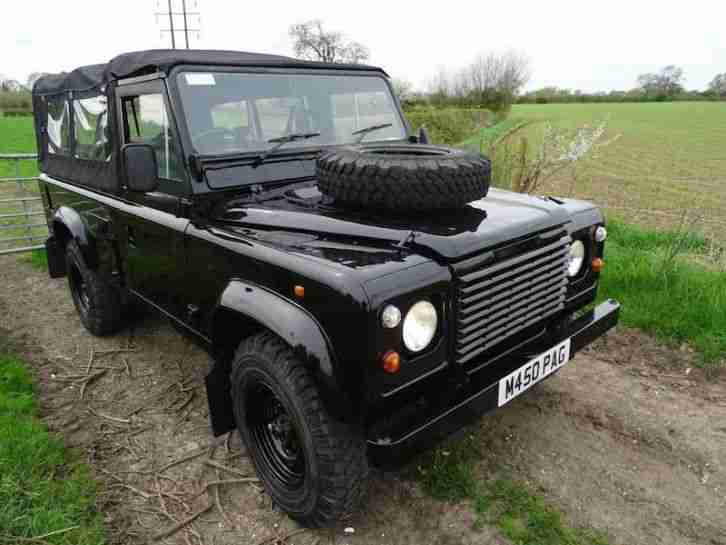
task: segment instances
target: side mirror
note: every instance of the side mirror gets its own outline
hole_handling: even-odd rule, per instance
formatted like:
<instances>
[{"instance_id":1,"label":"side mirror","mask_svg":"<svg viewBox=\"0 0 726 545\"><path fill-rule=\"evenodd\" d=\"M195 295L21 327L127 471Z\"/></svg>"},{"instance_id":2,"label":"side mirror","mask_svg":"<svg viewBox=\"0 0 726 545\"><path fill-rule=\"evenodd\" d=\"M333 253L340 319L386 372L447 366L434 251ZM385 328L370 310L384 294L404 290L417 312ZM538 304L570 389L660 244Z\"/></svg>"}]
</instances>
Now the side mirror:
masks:
<instances>
[{"instance_id":1,"label":"side mirror","mask_svg":"<svg viewBox=\"0 0 726 545\"><path fill-rule=\"evenodd\" d=\"M140 192L150 192L156 190L159 184L158 179L158 169L155 151L151 145L135 143L133 144L126 144L122 149L122 156L126 185L131 191Z\"/></svg>"},{"instance_id":2,"label":"side mirror","mask_svg":"<svg viewBox=\"0 0 726 545\"><path fill-rule=\"evenodd\" d=\"M429 135L427 130L425 126L421 126L419 130L418 142L421 144L429 144L430 142Z\"/></svg>"}]
</instances>

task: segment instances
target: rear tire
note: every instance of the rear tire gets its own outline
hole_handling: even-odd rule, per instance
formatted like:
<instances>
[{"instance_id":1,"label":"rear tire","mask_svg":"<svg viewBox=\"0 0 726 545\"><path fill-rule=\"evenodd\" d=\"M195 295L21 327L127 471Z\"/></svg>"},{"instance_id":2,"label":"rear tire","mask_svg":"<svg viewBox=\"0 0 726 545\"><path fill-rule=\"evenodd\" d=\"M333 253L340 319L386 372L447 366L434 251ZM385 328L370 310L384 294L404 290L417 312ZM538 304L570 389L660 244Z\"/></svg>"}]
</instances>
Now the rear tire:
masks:
<instances>
[{"instance_id":1,"label":"rear tire","mask_svg":"<svg viewBox=\"0 0 726 545\"><path fill-rule=\"evenodd\" d=\"M275 503L302 525L312 527L328 526L352 511L364 494L368 472L365 439L341 423L332 419L325 409L308 369L297 359L288 345L271 333L265 332L241 342L233 360L231 382L235 420L243 442L262 482Z\"/></svg>"},{"instance_id":2,"label":"rear tire","mask_svg":"<svg viewBox=\"0 0 726 545\"><path fill-rule=\"evenodd\" d=\"M75 241L70 241L66 247L66 268L71 295L82 322L86 329L95 336L103 336L112 334L118 331L122 325L122 309L121 300L118 288L104 281L97 272L89 268L86 264L80 249Z\"/></svg>"}]
</instances>

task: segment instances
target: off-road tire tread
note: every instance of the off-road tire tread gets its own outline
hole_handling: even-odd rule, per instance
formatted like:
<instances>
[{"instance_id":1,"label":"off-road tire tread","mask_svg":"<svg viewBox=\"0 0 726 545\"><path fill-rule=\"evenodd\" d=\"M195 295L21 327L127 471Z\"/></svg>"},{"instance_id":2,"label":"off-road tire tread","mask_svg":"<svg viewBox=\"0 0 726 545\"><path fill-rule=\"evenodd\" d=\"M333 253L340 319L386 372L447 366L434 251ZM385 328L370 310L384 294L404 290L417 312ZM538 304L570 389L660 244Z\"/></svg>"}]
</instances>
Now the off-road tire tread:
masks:
<instances>
[{"instance_id":1,"label":"off-road tire tread","mask_svg":"<svg viewBox=\"0 0 726 545\"><path fill-rule=\"evenodd\" d=\"M319 191L342 204L357 207L367 207L400 212L424 212L429 210L458 208L468 203L485 197L488 192L491 176L491 165L488 159L480 155L441 146L410 145L406 146L393 146L403 155L371 153L364 147L347 147L335 148L321 154L316 161ZM406 148L414 152L422 148L430 148L445 153L444 155L405 155Z\"/></svg>"},{"instance_id":2,"label":"off-road tire tread","mask_svg":"<svg viewBox=\"0 0 726 545\"><path fill-rule=\"evenodd\" d=\"M238 413L244 405L241 401L241 392L237 391L246 360L251 356L265 361L280 372L275 375L283 380L283 385L299 403L312 436L319 467L319 480L322 484L316 508L308 516L294 518L303 525L310 527L325 527L350 514L364 498L368 480L368 467L365 439L354 433L346 426L330 417L324 407L309 371L283 340L270 332L264 332L242 341L237 350L233 359L231 374L232 394L238 423L244 422L244 416ZM240 436L244 437L244 432L240 429Z\"/></svg>"},{"instance_id":3,"label":"off-road tire tread","mask_svg":"<svg viewBox=\"0 0 726 545\"><path fill-rule=\"evenodd\" d=\"M89 268L78 245L75 241L70 241L66 246L66 265L70 281L71 261L73 261L84 279L91 302L91 307L85 320L78 309L83 324L89 332L96 336L106 336L118 332L123 325L123 316L121 300L118 288L103 280L96 271Z\"/></svg>"}]
</instances>

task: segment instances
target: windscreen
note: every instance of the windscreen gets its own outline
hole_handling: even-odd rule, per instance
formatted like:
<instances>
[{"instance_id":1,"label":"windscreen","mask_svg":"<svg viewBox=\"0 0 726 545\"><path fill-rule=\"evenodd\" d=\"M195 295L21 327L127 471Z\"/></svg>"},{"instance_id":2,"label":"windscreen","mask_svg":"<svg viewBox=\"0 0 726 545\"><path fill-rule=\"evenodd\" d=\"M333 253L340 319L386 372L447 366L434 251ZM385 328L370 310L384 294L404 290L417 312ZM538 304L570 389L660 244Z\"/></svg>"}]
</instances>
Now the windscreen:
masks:
<instances>
[{"instance_id":1,"label":"windscreen","mask_svg":"<svg viewBox=\"0 0 726 545\"><path fill-rule=\"evenodd\" d=\"M195 150L201 154L221 154L263 151L274 145L270 140L298 133L321 133L314 137L286 144L284 149L354 143L362 137L356 131L377 125L391 125L365 134L365 142L396 140L406 138L406 131L387 84L383 77L355 75L273 74L218 72L183 72L178 75L178 85L187 126Z\"/></svg>"}]
</instances>

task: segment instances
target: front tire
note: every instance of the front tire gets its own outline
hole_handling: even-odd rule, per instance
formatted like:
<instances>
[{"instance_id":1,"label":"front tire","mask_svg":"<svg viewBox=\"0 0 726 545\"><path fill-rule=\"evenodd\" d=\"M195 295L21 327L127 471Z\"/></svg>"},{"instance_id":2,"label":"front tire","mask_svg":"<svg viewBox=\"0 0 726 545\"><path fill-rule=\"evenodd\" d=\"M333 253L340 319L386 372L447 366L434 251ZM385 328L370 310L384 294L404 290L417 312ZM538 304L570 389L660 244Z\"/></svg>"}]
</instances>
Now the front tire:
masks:
<instances>
[{"instance_id":1,"label":"front tire","mask_svg":"<svg viewBox=\"0 0 726 545\"><path fill-rule=\"evenodd\" d=\"M85 262L81 250L75 241L70 241L66 248L66 268L71 295L82 322L86 329L95 336L104 336L114 333L119 330L122 325L122 307L118 289L103 280L97 272L89 268Z\"/></svg>"},{"instance_id":2,"label":"front tire","mask_svg":"<svg viewBox=\"0 0 726 545\"><path fill-rule=\"evenodd\" d=\"M327 526L351 512L362 497L367 483L368 468L364 438L330 417L323 405L308 369L297 359L288 345L271 333L263 333L242 341L235 355L231 377L234 412L239 432L260 478L274 502L302 525L313 527Z\"/></svg>"}]
</instances>

